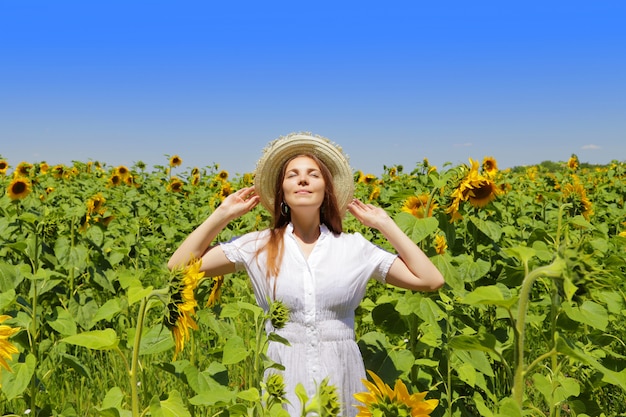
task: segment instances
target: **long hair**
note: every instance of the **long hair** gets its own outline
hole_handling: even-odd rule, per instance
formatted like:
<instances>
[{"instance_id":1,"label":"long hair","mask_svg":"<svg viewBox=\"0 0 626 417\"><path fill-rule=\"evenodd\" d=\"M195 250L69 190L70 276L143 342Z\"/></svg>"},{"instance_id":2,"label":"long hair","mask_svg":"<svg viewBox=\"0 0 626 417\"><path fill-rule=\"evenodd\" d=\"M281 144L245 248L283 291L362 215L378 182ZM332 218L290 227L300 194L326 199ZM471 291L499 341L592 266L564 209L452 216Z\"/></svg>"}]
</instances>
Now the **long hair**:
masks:
<instances>
[{"instance_id":1,"label":"long hair","mask_svg":"<svg viewBox=\"0 0 626 417\"><path fill-rule=\"evenodd\" d=\"M319 167L323 179L325 184L324 199L320 208L320 223L325 225L333 234L339 234L343 232L342 218L334 191L333 179L331 173L327 167L317 156L307 153L303 153L289 158L282 166L279 174L276 179L273 213L273 224L270 230L269 239L266 245L260 249L258 253L267 251L267 279L278 276L284 252L284 247L283 238L286 227L291 220L291 211L285 213L282 207L284 200L283 182L285 177L287 165L295 158L304 156L314 160Z\"/></svg>"}]
</instances>

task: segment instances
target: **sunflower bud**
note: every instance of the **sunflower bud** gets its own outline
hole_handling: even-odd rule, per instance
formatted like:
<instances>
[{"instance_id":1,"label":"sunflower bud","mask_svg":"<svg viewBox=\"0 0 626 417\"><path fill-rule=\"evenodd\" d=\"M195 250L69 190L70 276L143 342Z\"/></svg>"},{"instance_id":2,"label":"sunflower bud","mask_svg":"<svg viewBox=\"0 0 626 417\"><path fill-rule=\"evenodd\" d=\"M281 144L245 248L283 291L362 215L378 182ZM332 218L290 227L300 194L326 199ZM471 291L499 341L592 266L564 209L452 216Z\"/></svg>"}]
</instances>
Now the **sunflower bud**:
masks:
<instances>
[{"instance_id":1,"label":"sunflower bud","mask_svg":"<svg viewBox=\"0 0 626 417\"><path fill-rule=\"evenodd\" d=\"M275 401L282 402L286 394L285 383L282 375L277 373L268 376L266 383L266 390L269 396Z\"/></svg>"},{"instance_id":2,"label":"sunflower bud","mask_svg":"<svg viewBox=\"0 0 626 417\"><path fill-rule=\"evenodd\" d=\"M276 329L282 329L285 325L289 319L289 310L285 304L281 301L274 301L270 307L270 319L272 326Z\"/></svg>"},{"instance_id":3,"label":"sunflower bud","mask_svg":"<svg viewBox=\"0 0 626 417\"><path fill-rule=\"evenodd\" d=\"M320 417L334 417L338 416L341 410L338 396L336 386L328 384L328 379L324 379L318 388L318 393L320 404Z\"/></svg>"}]
</instances>

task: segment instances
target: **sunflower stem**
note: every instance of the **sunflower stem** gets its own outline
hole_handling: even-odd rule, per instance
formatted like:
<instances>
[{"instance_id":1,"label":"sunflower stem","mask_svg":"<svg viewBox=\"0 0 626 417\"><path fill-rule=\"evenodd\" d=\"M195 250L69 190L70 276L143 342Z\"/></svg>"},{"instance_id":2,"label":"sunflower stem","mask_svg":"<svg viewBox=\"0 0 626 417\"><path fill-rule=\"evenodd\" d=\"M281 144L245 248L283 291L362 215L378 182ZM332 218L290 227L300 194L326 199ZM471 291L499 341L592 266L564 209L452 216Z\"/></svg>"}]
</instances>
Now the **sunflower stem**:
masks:
<instances>
[{"instance_id":1,"label":"sunflower stem","mask_svg":"<svg viewBox=\"0 0 626 417\"><path fill-rule=\"evenodd\" d=\"M525 323L527 310L532 286L537 279L541 277L549 277L556 278L560 277L565 265L565 261L558 256L551 264L537 268L529 272L524 278L520 292L518 308L518 315L515 326L517 337L516 349L517 357L515 368L514 381L512 390L513 398L521 409L523 404L525 368L524 363Z\"/></svg>"},{"instance_id":2,"label":"sunflower stem","mask_svg":"<svg viewBox=\"0 0 626 417\"><path fill-rule=\"evenodd\" d=\"M130 377L131 390L132 412L132 417L139 417L140 414L139 409L139 400L137 375L138 371L139 354L143 325L147 308L147 297L143 297L141 301L137 322L134 340L132 356L131 362Z\"/></svg>"}]
</instances>

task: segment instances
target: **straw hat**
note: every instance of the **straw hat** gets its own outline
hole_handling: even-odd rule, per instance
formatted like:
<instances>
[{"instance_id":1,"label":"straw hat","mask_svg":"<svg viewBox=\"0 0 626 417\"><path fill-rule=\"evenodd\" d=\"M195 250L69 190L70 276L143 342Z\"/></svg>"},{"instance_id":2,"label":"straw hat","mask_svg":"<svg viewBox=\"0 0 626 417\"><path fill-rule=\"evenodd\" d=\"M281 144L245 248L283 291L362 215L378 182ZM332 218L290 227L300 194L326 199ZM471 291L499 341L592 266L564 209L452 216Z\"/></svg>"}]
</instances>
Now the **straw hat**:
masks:
<instances>
[{"instance_id":1,"label":"straw hat","mask_svg":"<svg viewBox=\"0 0 626 417\"><path fill-rule=\"evenodd\" d=\"M354 186L353 172L346 156L338 145L323 137L306 133L293 133L270 142L264 150L263 154L257 163L254 180L256 193L260 195L261 203L268 211L273 212L276 192L275 188L277 179L285 162L292 157L302 154L312 154L319 158L327 167L332 175L335 195L340 212L344 213L353 196Z\"/></svg>"}]
</instances>

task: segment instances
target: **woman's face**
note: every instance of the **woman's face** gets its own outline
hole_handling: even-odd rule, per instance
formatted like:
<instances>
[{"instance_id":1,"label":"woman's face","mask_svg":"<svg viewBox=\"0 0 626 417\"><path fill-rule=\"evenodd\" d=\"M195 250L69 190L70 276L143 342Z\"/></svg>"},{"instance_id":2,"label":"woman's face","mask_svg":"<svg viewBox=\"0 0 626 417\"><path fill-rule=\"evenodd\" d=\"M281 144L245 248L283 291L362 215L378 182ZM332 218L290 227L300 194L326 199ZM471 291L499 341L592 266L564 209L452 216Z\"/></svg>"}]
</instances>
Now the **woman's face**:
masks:
<instances>
[{"instance_id":1,"label":"woman's face","mask_svg":"<svg viewBox=\"0 0 626 417\"><path fill-rule=\"evenodd\" d=\"M289 162L286 167L283 183L284 201L292 210L297 210L300 208L314 208L319 209L324 201L325 191L325 183L319 166L314 160L306 156L298 156Z\"/></svg>"}]
</instances>

